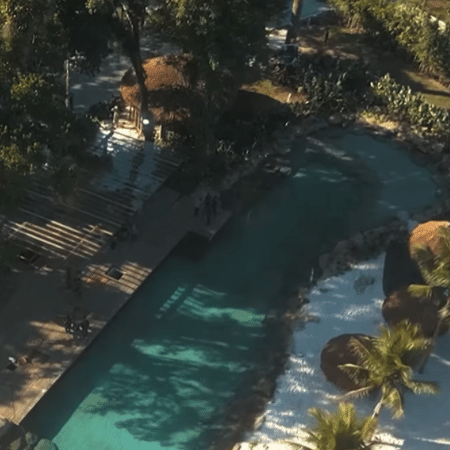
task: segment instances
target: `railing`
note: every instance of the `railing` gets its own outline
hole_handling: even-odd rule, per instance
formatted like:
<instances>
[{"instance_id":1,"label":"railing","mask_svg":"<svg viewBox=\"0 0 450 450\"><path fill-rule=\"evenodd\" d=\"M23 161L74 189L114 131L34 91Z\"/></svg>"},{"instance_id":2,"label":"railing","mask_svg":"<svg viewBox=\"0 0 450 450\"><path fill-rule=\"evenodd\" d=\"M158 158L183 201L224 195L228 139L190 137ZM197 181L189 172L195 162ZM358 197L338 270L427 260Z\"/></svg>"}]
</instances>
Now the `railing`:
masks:
<instances>
[{"instance_id":1,"label":"railing","mask_svg":"<svg viewBox=\"0 0 450 450\"><path fill-rule=\"evenodd\" d=\"M141 114L140 107L129 106L125 109L128 111L128 120L133 123L134 127L140 132L138 133L142 133L143 129L142 118Z\"/></svg>"}]
</instances>

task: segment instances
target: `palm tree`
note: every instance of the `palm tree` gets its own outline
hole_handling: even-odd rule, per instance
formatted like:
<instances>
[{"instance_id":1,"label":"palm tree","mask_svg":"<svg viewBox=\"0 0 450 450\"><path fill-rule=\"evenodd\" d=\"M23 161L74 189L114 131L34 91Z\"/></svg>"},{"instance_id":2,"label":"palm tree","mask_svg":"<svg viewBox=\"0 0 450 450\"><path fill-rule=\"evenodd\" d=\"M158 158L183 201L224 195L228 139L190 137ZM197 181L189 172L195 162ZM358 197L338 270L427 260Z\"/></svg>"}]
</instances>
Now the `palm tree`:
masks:
<instances>
[{"instance_id":1,"label":"palm tree","mask_svg":"<svg viewBox=\"0 0 450 450\"><path fill-rule=\"evenodd\" d=\"M363 419L358 419L355 408L352 404L343 402L338 405L337 411L333 414L316 408L310 408L309 413L317 422L316 426L306 431L308 435L307 440L318 450L362 450L370 448L373 434L377 425L377 421L371 417L367 417ZM292 447L295 443L288 442Z\"/></svg>"},{"instance_id":2,"label":"palm tree","mask_svg":"<svg viewBox=\"0 0 450 450\"><path fill-rule=\"evenodd\" d=\"M404 392L435 394L439 389L437 383L421 381L412 379L413 370L407 363L413 357L427 350L430 344L428 340L423 337L418 326L412 324L408 321L402 321L391 329L383 325L380 328L380 335L370 340L370 348L368 342L353 340L352 346L359 359L360 364L342 364L341 368L357 381L364 377L364 387L352 391L344 396L359 396L366 395L376 389L380 391L379 399L373 411L372 418L378 420L382 408L386 407L392 410L394 419L404 416Z\"/></svg>"},{"instance_id":3,"label":"palm tree","mask_svg":"<svg viewBox=\"0 0 450 450\"><path fill-rule=\"evenodd\" d=\"M438 335L444 323L450 319L450 297L449 293L450 285L450 233L448 228L441 227L436 230L438 242L437 247L438 251L432 251L429 245L423 244L416 245L412 250L413 255L417 262L426 285L421 285L413 284L409 286L408 291L411 295L418 297L425 297L435 301L440 301L436 305L439 309L439 319L435 330L431 340L432 345L429 346L428 350L424 355L420 367L419 372L423 371L427 361L436 344ZM442 296L433 295L440 291L444 293L446 299L444 303L441 302Z\"/></svg>"}]
</instances>

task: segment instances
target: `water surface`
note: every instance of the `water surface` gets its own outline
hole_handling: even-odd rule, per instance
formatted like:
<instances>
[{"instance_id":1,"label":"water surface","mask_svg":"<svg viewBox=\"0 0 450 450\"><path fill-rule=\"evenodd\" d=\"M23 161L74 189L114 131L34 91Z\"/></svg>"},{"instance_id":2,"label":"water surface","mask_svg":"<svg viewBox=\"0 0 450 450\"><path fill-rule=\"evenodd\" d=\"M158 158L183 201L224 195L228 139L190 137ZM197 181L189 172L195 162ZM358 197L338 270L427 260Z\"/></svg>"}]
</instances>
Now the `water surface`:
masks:
<instances>
[{"instance_id":1,"label":"water surface","mask_svg":"<svg viewBox=\"0 0 450 450\"><path fill-rule=\"evenodd\" d=\"M253 366L264 337L263 318L268 310L283 299L300 277L308 277L312 266L324 247L361 228L381 220L376 214L381 200L402 209L413 205L408 196L397 194L400 187L415 193L419 177L426 178L424 169L407 166L409 162L405 156L385 147L384 143L370 138L349 135L340 140L331 134L335 152L341 147L354 146L351 152L325 155L319 150L330 143L323 133L318 141L300 141L295 147L292 175L266 192L253 208L238 218L217 237L202 260L192 261L177 255L171 255L149 279L68 373L56 384L23 422L24 427L42 436L52 438L61 450L97 449L104 450L193 450L210 448L216 418L232 395L244 373ZM404 175L395 178L398 190L389 188L389 171L362 150L371 148L383 159L388 151L386 165ZM154 316L163 304L170 305L167 314L157 321ZM423 184L424 189L433 189L433 185ZM405 176L416 171L420 176Z\"/></svg>"}]
</instances>

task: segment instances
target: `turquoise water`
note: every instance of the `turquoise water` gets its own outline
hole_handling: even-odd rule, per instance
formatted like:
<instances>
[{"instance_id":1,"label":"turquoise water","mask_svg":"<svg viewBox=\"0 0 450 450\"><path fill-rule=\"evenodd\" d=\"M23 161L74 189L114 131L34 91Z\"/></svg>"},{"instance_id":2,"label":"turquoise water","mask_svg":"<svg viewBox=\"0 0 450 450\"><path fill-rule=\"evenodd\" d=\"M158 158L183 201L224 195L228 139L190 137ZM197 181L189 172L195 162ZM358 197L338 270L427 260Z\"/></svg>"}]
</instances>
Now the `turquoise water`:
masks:
<instances>
[{"instance_id":1,"label":"turquoise water","mask_svg":"<svg viewBox=\"0 0 450 450\"><path fill-rule=\"evenodd\" d=\"M144 285L71 370L56 384L23 422L23 426L41 436L52 438L61 450L97 449L102 450L196 450L207 448L214 433L214 419L232 396L244 372L252 367L264 337L263 319L266 312L287 294L299 277L308 277L312 265L324 244L334 242L377 218L360 212L374 210L382 188L376 175L368 185L364 178L370 171L361 158L358 163L366 168L366 172L350 170L355 164L341 164L332 157L325 166L297 151L292 175L269 191L249 212L238 218L217 237L202 260L194 262L172 254ZM153 318L159 308L169 300L174 305L160 321Z\"/></svg>"},{"instance_id":2,"label":"turquoise water","mask_svg":"<svg viewBox=\"0 0 450 450\"><path fill-rule=\"evenodd\" d=\"M401 210L411 212L418 208L424 207L435 200L436 185L430 173L412 162L400 151L392 153L392 143L387 138L373 137L363 134L349 133L340 128L331 128L324 135L307 137L302 142L310 151L318 150L332 160L334 164L347 169L347 173L352 171L349 166L358 161L361 175L367 180L372 180L374 173L380 184L379 189L375 202L374 215L380 217L395 216Z\"/></svg>"}]
</instances>

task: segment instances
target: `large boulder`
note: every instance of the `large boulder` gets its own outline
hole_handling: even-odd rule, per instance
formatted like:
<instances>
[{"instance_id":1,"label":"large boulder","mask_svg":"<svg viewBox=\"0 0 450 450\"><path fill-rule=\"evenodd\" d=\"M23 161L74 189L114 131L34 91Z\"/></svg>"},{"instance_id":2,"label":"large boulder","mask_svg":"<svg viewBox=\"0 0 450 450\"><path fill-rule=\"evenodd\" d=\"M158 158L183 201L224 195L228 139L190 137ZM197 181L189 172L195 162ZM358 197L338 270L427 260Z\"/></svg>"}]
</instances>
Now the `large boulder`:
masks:
<instances>
[{"instance_id":1,"label":"large boulder","mask_svg":"<svg viewBox=\"0 0 450 450\"><path fill-rule=\"evenodd\" d=\"M408 286L411 284L424 284L424 281L417 264L411 257L409 251L408 243L398 240L393 240L388 246L385 258L383 274L383 290L385 295L388 296L393 292Z\"/></svg>"},{"instance_id":2,"label":"large boulder","mask_svg":"<svg viewBox=\"0 0 450 450\"><path fill-rule=\"evenodd\" d=\"M435 292L432 298L414 297L408 291L406 287L390 294L384 301L382 308L382 314L387 324L392 327L403 320L407 319L413 324L420 326L422 333L427 337L432 337L438 324L439 318L438 308L444 304L446 299L442 291ZM442 322L440 327L439 334L443 334L448 331L448 326Z\"/></svg>"},{"instance_id":3,"label":"large boulder","mask_svg":"<svg viewBox=\"0 0 450 450\"><path fill-rule=\"evenodd\" d=\"M415 260L417 260L414 250L416 246L423 245L428 246L434 255L438 255L440 251L440 242L439 231L441 230L450 235L450 222L446 221L427 221L416 226L411 232L409 239L409 248L410 256Z\"/></svg>"},{"instance_id":4,"label":"large boulder","mask_svg":"<svg viewBox=\"0 0 450 450\"><path fill-rule=\"evenodd\" d=\"M351 340L355 339L366 344L366 338L373 339L371 336L360 334L343 334L329 340L325 345L321 353L321 369L328 381L332 383L340 389L346 392L360 388L365 384L358 384L344 371L338 366L349 363L356 364L360 362L351 345Z\"/></svg>"}]
</instances>

